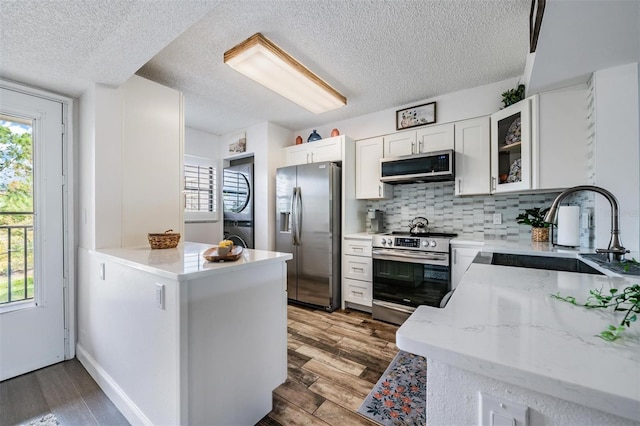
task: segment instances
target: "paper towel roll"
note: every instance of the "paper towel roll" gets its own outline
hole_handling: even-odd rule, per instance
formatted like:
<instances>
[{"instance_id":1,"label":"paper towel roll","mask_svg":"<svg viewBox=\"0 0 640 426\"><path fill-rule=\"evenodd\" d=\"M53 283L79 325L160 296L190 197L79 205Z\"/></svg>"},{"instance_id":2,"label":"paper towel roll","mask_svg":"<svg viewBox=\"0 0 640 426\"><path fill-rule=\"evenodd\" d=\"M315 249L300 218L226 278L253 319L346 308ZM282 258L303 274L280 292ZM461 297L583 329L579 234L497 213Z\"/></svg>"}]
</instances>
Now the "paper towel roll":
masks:
<instances>
[{"instance_id":1,"label":"paper towel roll","mask_svg":"<svg viewBox=\"0 0 640 426\"><path fill-rule=\"evenodd\" d=\"M557 230L558 228L557 239L557 244L565 246L579 246L579 206L560 206L558 211Z\"/></svg>"}]
</instances>

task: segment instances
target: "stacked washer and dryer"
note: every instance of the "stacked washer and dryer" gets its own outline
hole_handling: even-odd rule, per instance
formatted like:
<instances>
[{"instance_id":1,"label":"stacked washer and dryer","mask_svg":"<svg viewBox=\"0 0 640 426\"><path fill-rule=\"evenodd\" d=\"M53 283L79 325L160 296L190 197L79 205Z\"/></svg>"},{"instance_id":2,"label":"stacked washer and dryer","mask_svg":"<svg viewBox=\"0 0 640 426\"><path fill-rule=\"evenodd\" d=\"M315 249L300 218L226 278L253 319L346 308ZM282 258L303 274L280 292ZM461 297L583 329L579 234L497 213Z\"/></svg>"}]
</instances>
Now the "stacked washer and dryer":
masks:
<instances>
[{"instance_id":1,"label":"stacked washer and dryer","mask_svg":"<svg viewBox=\"0 0 640 426\"><path fill-rule=\"evenodd\" d=\"M239 245L246 248L254 249L254 214L253 191L253 163L235 164L223 169L223 228L224 238L233 241L235 245Z\"/></svg>"}]
</instances>

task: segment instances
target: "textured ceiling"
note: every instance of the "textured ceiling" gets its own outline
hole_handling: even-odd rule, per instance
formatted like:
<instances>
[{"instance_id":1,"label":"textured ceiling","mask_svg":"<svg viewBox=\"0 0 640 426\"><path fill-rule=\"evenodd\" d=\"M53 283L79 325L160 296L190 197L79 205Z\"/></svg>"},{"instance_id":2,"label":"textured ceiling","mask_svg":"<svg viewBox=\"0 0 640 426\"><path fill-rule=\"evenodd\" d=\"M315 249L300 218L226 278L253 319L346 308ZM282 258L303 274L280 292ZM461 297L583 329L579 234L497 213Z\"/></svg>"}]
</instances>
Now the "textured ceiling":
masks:
<instances>
[{"instance_id":1,"label":"textured ceiling","mask_svg":"<svg viewBox=\"0 0 640 426\"><path fill-rule=\"evenodd\" d=\"M222 135L267 120L294 130L330 123L523 74L528 44L528 25L530 0L358 1L307 0L303 1L150 1L64 1L53 2L0 0L0 76L78 96L90 81L114 85L121 84L133 73L180 90L186 95L186 125ZM319 115L312 114L234 71L223 63L223 52L257 32L261 32L346 96L349 102L346 107ZM24 25L14 22L19 17Z\"/></svg>"}]
</instances>

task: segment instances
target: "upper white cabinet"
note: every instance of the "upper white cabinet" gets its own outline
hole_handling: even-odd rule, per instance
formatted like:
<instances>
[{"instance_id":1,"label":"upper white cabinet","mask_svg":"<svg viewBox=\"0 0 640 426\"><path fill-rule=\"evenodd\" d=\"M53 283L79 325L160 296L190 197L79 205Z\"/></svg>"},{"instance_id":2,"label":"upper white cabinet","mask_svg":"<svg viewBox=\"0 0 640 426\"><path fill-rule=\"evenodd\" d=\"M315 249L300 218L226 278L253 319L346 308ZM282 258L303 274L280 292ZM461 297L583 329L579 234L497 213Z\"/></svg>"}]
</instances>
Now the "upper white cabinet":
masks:
<instances>
[{"instance_id":1,"label":"upper white cabinet","mask_svg":"<svg viewBox=\"0 0 640 426\"><path fill-rule=\"evenodd\" d=\"M588 89L586 84L582 84L539 94L538 123L538 181L536 185L536 189L558 189L587 184L587 167L588 101Z\"/></svg>"},{"instance_id":2,"label":"upper white cabinet","mask_svg":"<svg viewBox=\"0 0 640 426\"><path fill-rule=\"evenodd\" d=\"M388 184L380 182L380 160L383 156L383 137L378 137L356 141L356 161L355 165L356 171L356 199L379 199L390 198L392 195L392 187Z\"/></svg>"},{"instance_id":3,"label":"upper white cabinet","mask_svg":"<svg viewBox=\"0 0 640 426\"><path fill-rule=\"evenodd\" d=\"M454 149L454 122L440 125L421 128L416 131L417 147L417 153L424 153L436 151Z\"/></svg>"},{"instance_id":4,"label":"upper white cabinet","mask_svg":"<svg viewBox=\"0 0 640 426\"><path fill-rule=\"evenodd\" d=\"M491 193L490 180L490 116L455 122L455 171L456 175L455 186L455 195L468 195L487 194Z\"/></svg>"},{"instance_id":5,"label":"upper white cabinet","mask_svg":"<svg viewBox=\"0 0 640 426\"><path fill-rule=\"evenodd\" d=\"M324 139L318 141L305 143L284 148L285 162L286 166L310 163L316 163L326 161L342 161L342 147L343 135L330 138Z\"/></svg>"},{"instance_id":6,"label":"upper white cabinet","mask_svg":"<svg viewBox=\"0 0 640 426\"><path fill-rule=\"evenodd\" d=\"M478 253L482 247L482 243L472 244L451 243L451 252L452 256L451 261L451 288L455 289Z\"/></svg>"},{"instance_id":7,"label":"upper white cabinet","mask_svg":"<svg viewBox=\"0 0 640 426\"><path fill-rule=\"evenodd\" d=\"M414 154L416 143L416 131L408 131L406 132L401 132L385 136L383 137L384 143L384 157L393 157Z\"/></svg>"},{"instance_id":8,"label":"upper white cabinet","mask_svg":"<svg viewBox=\"0 0 640 426\"><path fill-rule=\"evenodd\" d=\"M449 149L454 149L454 123L448 123L440 125L424 127L418 130L395 133L384 137L384 157L391 157L415 154L424 153Z\"/></svg>"},{"instance_id":9,"label":"upper white cabinet","mask_svg":"<svg viewBox=\"0 0 640 426\"><path fill-rule=\"evenodd\" d=\"M532 163L532 133L531 118L532 108L537 108L537 96L532 96L491 115L491 187L492 193L510 192L533 189L532 169L537 170L537 157L536 163Z\"/></svg>"}]
</instances>

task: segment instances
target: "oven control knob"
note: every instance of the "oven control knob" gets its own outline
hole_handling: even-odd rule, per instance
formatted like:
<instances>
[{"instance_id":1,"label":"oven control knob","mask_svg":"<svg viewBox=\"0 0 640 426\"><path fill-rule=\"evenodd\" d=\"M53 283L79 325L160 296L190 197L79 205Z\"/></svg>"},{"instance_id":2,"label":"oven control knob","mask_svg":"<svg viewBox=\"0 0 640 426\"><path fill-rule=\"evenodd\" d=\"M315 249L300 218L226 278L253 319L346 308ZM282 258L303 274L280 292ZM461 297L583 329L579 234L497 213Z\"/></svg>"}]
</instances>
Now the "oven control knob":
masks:
<instances>
[{"instance_id":1,"label":"oven control knob","mask_svg":"<svg viewBox=\"0 0 640 426\"><path fill-rule=\"evenodd\" d=\"M388 238L390 239L387 239L387 243L388 245L392 245L392 239Z\"/></svg>"},{"instance_id":2,"label":"oven control knob","mask_svg":"<svg viewBox=\"0 0 640 426\"><path fill-rule=\"evenodd\" d=\"M435 240L433 240L430 242L430 246L432 247L436 247L437 244Z\"/></svg>"},{"instance_id":3,"label":"oven control knob","mask_svg":"<svg viewBox=\"0 0 640 426\"><path fill-rule=\"evenodd\" d=\"M429 242L426 240L421 244L425 247L429 247Z\"/></svg>"}]
</instances>

